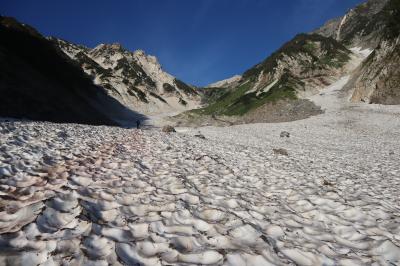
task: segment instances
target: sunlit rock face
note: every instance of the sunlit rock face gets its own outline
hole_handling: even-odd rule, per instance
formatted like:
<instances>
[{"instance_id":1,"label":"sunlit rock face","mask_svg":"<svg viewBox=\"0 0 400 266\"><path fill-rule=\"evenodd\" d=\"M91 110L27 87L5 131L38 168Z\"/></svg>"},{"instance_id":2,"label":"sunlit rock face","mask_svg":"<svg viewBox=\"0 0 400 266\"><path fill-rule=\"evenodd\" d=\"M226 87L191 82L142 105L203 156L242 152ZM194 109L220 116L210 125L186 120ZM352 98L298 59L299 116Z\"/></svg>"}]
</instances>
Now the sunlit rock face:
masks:
<instances>
[{"instance_id":1,"label":"sunlit rock face","mask_svg":"<svg viewBox=\"0 0 400 266\"><path fill-rule=\"evenodd\" d=\"M148 55L142 50L131 52L125 49L119 43L111 44L101 44L92 49L82 46L73 44L66 41L54 38L49 38L59 47L73 60L77 62L86 73L92 77L94 83L105 88L110 95L132 110L148 115L154 115L171 112L177 112L195 108L200 104L200 98L197 91L194 87L188 85L164 71L155 56Z\"/></svg>"}]
</instances>

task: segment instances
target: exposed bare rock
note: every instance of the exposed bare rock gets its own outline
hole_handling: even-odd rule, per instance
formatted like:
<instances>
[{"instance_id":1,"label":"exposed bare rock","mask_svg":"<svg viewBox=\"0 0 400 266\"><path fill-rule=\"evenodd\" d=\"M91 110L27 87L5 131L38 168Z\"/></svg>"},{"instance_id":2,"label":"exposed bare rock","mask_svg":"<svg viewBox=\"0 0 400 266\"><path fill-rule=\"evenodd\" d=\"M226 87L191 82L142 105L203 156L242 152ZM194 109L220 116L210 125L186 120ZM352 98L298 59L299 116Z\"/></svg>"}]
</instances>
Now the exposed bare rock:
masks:
<instances>
[{"instance_id":1,"label":"exposed bare rock","mask_svg":"<svg viewBox=\"0 0 400 266\"><path fill-rule=\"evenodd\" d=\"M352 47L357 46L364 48L373 48L377 46L381 39L381 32L385 26L383 20L379 19L381 11L390 0L369 0L351 9L343 16L329 21L322 27L316 30L315 33L322 35L326 37L330 37L342 42Z\"/></svg>"},{"instance_id":2,"label":"exposed bare rock","mask_svg":"<svg viewBox=\"0 0 400 266\"><path fill-rule=\"evenodd\" d=\"M237 86L242 77L241 75L236 75L229 78L207 85L206 88L231 88Z\"/></svg>"},{"instance_id":3,"label":"exposed bare rock","mask_svg":"<svg viewBox=\"0 0 400 266\"><path fill-rule=\"evenodd\" d=\"M278 149L273 149L274 154L280 155L287 156L289 155L287 150L285 149L280 148Z\"/></svg>"},{"instance_id":4,"label":"exposed bare rock","mask_svg":"<svg viewBox=\"0 0 400 266\"><path fill-rule=\"evenodd\" d=\"M181 111L187 110L195 107L199 104L200 98L197 91L194 87L188 85L164 71L155 56L147 55L141 50L131 52L127 50L118 43L112 44L101 44L92 49L84 46L73 44L63 40L54 38L49 38L61 49L73 60L77 62L86 73L92 77L94 83L106 89L107 93L131 109L144 114L153 115L166 112Z\"/></svg>"},{"instance_id":5,"label":"exposed bare rock","mask_svg":"<svg viewBox=\"0 0 400 266\"><path fill-rule=\"evenodd\" d=\"M175 132L176 132L175 128L174 127L170 125L167 125L162 128L162 132L168 133Z\"/></svg>"},{"instance_id":6,"label":"exposed bare rock","mask_svg":"<svg viewBox=\"0 0 400 266\"><path fill-rule=\"evenodd\" d=\"M290 133L286 131L282 131L280 134L280 137L283 138L289 138L290 137Z\"/></svg>"},{"instance_id":7,"label":"exposed bare rock","mask_svg":"<svg viewBox=\"0 0 400 266\"><path fill-rule=\"evenodd\" d=\"M362 65L353 78L352 85L354 86L354 90L350 99L355 102L361 102L380 104L400 104L400 38L395 39L397 40L383 42L368 58Z\"/></svg>"},{"instance_id":8,"label":"exposed bare rock","mask_svg":"<svg viewBox=\"0 0 400 266\"><path fill-rule=\"evenodd\" d=\"M5 117L62 122L93 124L120 125L144 116L131 111L113 98L108 96L104 90L94 85L90 78L58 48L30 26L20 23L13 18L0 16L0 116Z\"/></svg>"}]
</instances>

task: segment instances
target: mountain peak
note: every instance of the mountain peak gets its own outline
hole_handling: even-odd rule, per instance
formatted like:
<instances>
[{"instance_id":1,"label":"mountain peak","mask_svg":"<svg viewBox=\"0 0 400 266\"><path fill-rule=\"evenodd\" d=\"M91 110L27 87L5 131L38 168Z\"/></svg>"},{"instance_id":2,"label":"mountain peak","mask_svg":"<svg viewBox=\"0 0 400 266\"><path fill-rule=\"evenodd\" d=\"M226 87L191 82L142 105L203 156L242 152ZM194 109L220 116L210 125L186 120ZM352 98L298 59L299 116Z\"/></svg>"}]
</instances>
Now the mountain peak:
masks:
<instances>
[{"instance_id":1,"label":"mountain peak","mask_svg":"<svg viewBox=\"0 0 400 266\"><path fill-rule=\"evenodd\" d=\"M109 48L116 50L122 50L123 48L121 44L117 42L112 44L107 46L109 46Z\"/></svg>"},{"instance_id":2,"label":"mountain peak","mask_svg":"<svg viewBox=\"0 0 400 266\"><path fill-rule=\"evenodd\" d=\"M121 52L127 50L123 48L123 46L119 43L117 43L107 44L102 43L96 46L96 47L91 50L94 51L111 51L115 52L119 51Z\"/></svg>"},{"instance_id":3,"label":"mountain peak","mask_svg":"<svg viewBox=\"0 0 400 266\"><path fill-rule=\"evenodd\" d=\"M146 56L146 54L144 50L138 49L139 50L135 50L134 53L135 55L142 56Z\"/></svg>"},{"instance_id":4,"label":"mountain peak","mask_svg":"<svg viewBox=\"0 0 400 266\"><path fill-rule=\"evenodd\" d=\"M198 99L197 94L191 87L162 70L162 68L156 57L151 55L147 55L143 50L129 51L122 47L121 43L104 44L100 44L93 49L89 49L81 46L56 39L54 42L72 59L76 61L86 73L90 75L95 83L106 89L107 93L129 108L142 113L149 114L185 110L197 106Z\"/></svg>"},{"instance_id":5,"label":"mountain peak","mask_svg":"<svg viewBox=\"0 0 400 266\"><path fill-rule=\"evenodd\" d=\"M23 32L25 32L31 35L36 37L41 38L43 37L37 30L30 26L26 24L18 22L15 18L12 17L0 16L0 25L10 29L17 30Z\"/></svg>"},{"instance_id":6,"label":"mountain peak","mask_svg":"<svg viewBox=\"0 0 400 266\"><path fill-rule=\"evenodd\" d=\"M314 33L327 37L331 37L347 45L354 46L361 46L370 48L374 48L379 42L379 36L384 26L385 15L379 15L391 0L369 0L351 9L343 16L329 21L321 27L313 32Z\"/></svg>"}]
</instances>

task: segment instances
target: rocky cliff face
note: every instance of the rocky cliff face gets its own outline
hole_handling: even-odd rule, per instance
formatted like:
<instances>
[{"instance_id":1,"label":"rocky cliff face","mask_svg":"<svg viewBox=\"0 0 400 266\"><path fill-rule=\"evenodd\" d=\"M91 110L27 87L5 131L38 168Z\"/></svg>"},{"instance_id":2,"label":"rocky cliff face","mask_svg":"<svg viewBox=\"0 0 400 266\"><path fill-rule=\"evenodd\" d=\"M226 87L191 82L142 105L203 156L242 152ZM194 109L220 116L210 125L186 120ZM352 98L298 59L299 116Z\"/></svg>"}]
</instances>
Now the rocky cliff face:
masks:
<instances>
[{"instance_id":1,"label":"rocky cliff face","mask_svg":"<svg viewBox=\"0 0 400 266\"><path fill-rule=\"evenodd\" d=\"M67 122L91 124L100 124L113 125L128 124L144 117L127 109L113 98L109 97L101 87L96 86L88 76L56 46L41 35L38 31L27 25L19 23L15 19L7 17L0 17L0 116L5 117L21 118L59 122Z\"/></svg>"},{"instance_id":2,"label":"rocky cliff face","mask_svg":"<svg viewBox=\"0 0 400 266\"><path fill-rule=\"evenodd\" d=\"M324 26L316 30L314 33L319 34L326 37L330 37L348 46L359 46L365 48L375 48L380 41L380 32L384 27L384 18L382 15L382 11L390 0L369 0L348 11L343 17L340 17L327 22Z\"/></svg>"},{"instance_id":3,"label":"rocky cliff face","mask_svg":"<svg viewBox=\"0 0 400 266\"><path fill-rule=\"evenodd\" d=\"M350 97L352 101L357 102L361 101L369 103L390 104L400 104L400 59L399 55L400 21L400 0L371 0L352 9L343 17L332 21L316 31L320 34L333 37L349 47L354 46L373 49L373 53L362 63L360 67L354 74L350 83L346 88L352 92Z\"/></svg>"},{"instance_id":4,"label":"rocky cliff face","mask_svg":"<svg viewBox=\"0 0 400 266\"><path fill-rule=\"evenodd\" d=\"M400 104L400 37L395 40L382 42L362 65L360 69L354 74L354 87L351 100L355 102L360 102L375 103L391 105Z\"/></svg>"},{"instance_id":5,"label":"rocky cliff face","mask_svg":"<svg viewBox=\"0 0 400 266\"><path fill-rule=\"evenodd\" d=\"M119 44L101 44L93 49L78 45L72 44L63 40L52 38L51 40L63 50L70 58L78 63L86 73L90 75L96 84L105 88L110 95L131 109L146 114L156 114L164 112L170 112L191 109L198 105L200 98L195 88L188 85L162 70L161 66L154 56L147 55L141 50L133 52L128 51Z\"/></svg>"}]
</instances>

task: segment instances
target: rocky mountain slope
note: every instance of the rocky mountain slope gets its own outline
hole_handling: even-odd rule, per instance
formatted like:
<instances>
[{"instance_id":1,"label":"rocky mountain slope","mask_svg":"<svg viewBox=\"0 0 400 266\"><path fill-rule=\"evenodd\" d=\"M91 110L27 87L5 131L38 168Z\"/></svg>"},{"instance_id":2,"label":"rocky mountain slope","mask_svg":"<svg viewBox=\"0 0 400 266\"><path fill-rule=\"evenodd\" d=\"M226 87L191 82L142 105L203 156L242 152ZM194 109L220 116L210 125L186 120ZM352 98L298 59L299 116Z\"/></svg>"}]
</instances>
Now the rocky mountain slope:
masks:
<instances>
[{"instance_id":1,"label":"rocky mountain slope","mask_svg":"<svg viewBox=\"0 0 400 266\"><path fill-rule=\"evenodd\" d=\"M356 102L361 101L369 103L392 104L400 104L400 14L400 0L370 0L352 9L343 17L331 21L315 32L325 36L334 38L348 46L356 46L373 49L373 53L362 64L358 70L354 74L346 89L351 93L351 100Z\"/></svg>"},{"instance_id":2,"label":"rocky mountain slope","mask_svg":"<svg viewBox=\"0 0 400 266\"><path fill-rule=\"evenodd\" d=\"M72 122L77 123L114 125L127 124L139 118L143 120L143 116L129 110L114 99L108 96L102 88L94 85L91 79L72 61L58 48L30 26L18 22L12 18L0 16L0 116L5 117L21 118L59 122Z\"/></svg>"},{"instance_id":3,"label":"rocky mountain slope","mask_svg":"<svg viewBox=\"0 0 400 266\"><path fill-rule=\"evenodd\" d=\"M208 94L211 102L207 107L182 114L179 118L192 120L202 120L202 116L223 117L222 120L230 121L230 123L288 121L305 118L311 115L322 113L319 108L303 98L319 92L319 88L326 86L335 81L341 76L348 72L348 63L354 55L343 45L332 38L325 37L315 34L299 34L262 62L249 69L243 74L236 87L213 89Z\"/></svg>"},{"instance_id":4,"label":"rocky mountain slope","mask_svg":"<svg viewBox=\"0 0 400 266\"><path fill-rule=\"evenodd\" d=\"M162 70L161 66L154 56L147 55L141 50L131 52L125 49L119 44L101 44L92 49L83 46L70 43L66 41L54 38L49 39L63 50L70 58L78 63L86 73L90 75L96 84L105 88L107 93L131 109L146 114L155 114L166 112L180 111L194 108L198 105L200 98L195 88L188 85Z\"/></svg>"},{"instance_id":5,"label":"rocky mountain slope","mask_svg":"<svg viewBox=\"0 0 400 266\"><path fill-rule=\"evenodd\" d=\"M343 16L329 21L323 26L315 31L313 32L326 37L330 37L342 42L347 45L352 46L360 46L364 48L375 48L381 40L380 32L384 27L386 16L383 16L382 11L390 0L369 0L351 9Z\"/></svg>"},{"instance_id":6,"label":"rocky mountain slope","mask_svg":"<svg viewBox=\"0 0 400 266\"><path fill-rule=\"evenodd\" d=\"M240 79L235 78L233 83L223 81L215 83L222 88L209 88L205 90L203 101L210 103L207 107L178 116L177 120L186 124L203 124L218 124L222 121L228 123L267 122L287 121L305 118L311 115L321 113L315 105L306 99L346 75L352 74L349 83L345 86L347 95L352 101L359 102L390 104L400 104L400 0L370 0L350 10L345 16L330 21L312 33L308 34L299 34L263 61L245 72ZM370 55L361 64L362 54ZM355 64L360 66L354 71Z\"/></svg>"}]
</instances>

